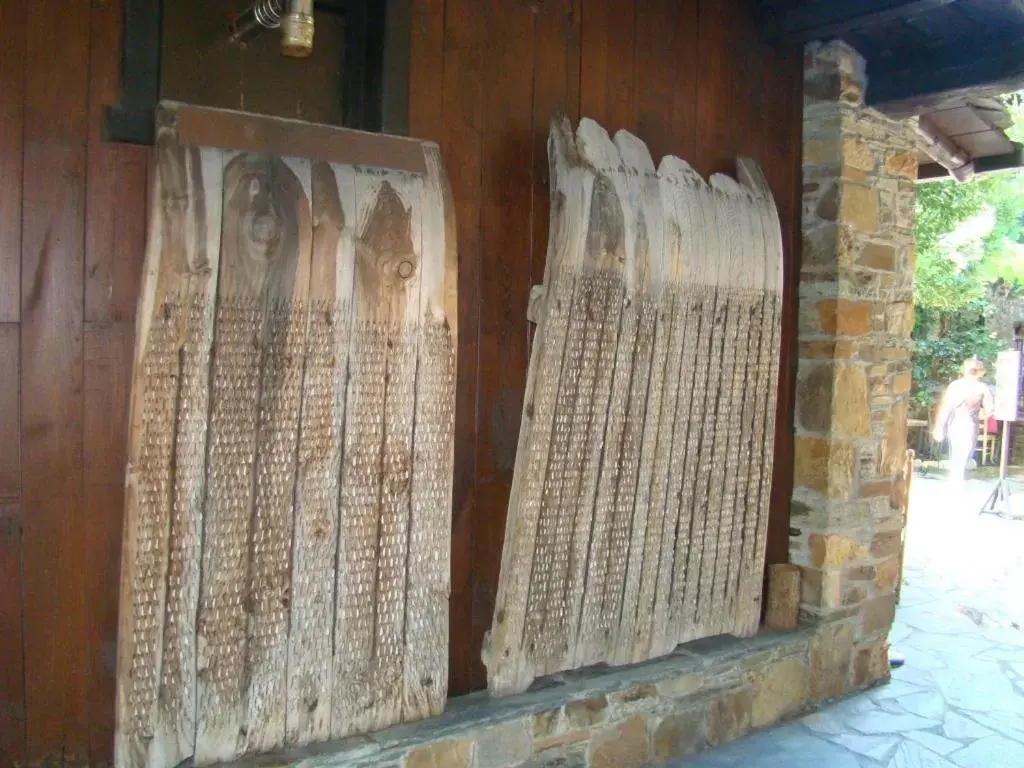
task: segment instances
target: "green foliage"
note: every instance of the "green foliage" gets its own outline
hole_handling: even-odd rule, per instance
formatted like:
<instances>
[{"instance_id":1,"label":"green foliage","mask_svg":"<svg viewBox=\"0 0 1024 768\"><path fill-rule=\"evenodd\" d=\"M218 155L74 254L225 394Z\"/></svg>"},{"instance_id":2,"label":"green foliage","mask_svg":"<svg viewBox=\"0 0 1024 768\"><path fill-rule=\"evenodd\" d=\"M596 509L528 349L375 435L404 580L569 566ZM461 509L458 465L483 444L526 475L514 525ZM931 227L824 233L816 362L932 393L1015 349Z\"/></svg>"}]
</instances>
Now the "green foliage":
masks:
<instances>
[{"instance_id":1,"label":"green foliage","mask_svg":"<svg viewBox=\"0 0 1024 768\"><path fill-rule=\"evenodd\" d=\"M915 279L915 313L912 405L920 409L930 408L948 382L958 376L961 362L974 354L990 365L1002 345L987 329L985 319L991 314L990 293L995 285L1005 292L1024 291L1024 172L995 174L964 185L951 181L922 184L917 187L915 234L917 251ZM954 247L948 237L970 219L986 212L994 220L990 231L973 239L960 237ZM1011 135L1016 141L1024 141L1024 91L1005 101L1017 120Z\"/></svg>"}]
</instances>

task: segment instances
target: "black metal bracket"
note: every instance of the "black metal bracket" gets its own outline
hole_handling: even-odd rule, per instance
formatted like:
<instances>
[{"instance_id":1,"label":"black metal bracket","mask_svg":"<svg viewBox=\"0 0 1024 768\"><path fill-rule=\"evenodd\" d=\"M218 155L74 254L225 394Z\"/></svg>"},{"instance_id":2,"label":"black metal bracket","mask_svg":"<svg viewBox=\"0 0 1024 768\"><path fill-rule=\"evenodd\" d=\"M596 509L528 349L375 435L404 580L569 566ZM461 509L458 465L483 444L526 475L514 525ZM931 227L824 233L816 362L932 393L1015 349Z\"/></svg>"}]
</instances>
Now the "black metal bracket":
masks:
<instances>
[{"instance_id":1,"label":"black metal bracket","mask_svg":"<svg viewBox=\"0 0 1024 768\"><path fill-rule=\"evenodd\" d=\"M154 108L159 100L160 84L161 34L163 0L124 0L120 92L119 104L106 107L103 137L107 141L152 145L155 133Z\"/></svg>"},{"instance_id":2,"label":"black metal bracket","mask_svg":"<svg viewBox=\"0 0 1024 768\"><path fill-rule=\"evenodd\" d=\"M105 141L152 145L155 137L154 110L160 99L161 35L163 0L124 0L120 95L118 104L106 106L103 133ZM344 15L346 27L343 66L343 125L347 127L376 132L382 129L382 115L385 37L389 2L385 0L317 0L316 8L322 11Z\"/></svg>"}]
</instances>

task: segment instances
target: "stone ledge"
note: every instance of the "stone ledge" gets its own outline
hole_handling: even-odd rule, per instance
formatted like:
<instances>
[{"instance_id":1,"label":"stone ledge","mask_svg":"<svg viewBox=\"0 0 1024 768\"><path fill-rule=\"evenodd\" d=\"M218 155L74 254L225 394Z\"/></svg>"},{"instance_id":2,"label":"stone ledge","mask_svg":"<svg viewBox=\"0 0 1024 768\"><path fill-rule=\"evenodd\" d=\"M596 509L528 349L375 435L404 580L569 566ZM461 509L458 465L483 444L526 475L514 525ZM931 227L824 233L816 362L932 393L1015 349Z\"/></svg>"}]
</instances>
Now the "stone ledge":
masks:
<instances>
[{"instance_id":1,"label":"stone ledge","mask_svg":"<svg viewBox=\"0 0 1024 768\"><path fill-rule=\"evenodd\" d=\"M536 752L529 765L547 765L540 757L546 755L557 761L570 752L580 754L583 766L588 764L585 753L601 743L609 729L619 728L631 718L646 717L652 739L662 719L696 707L710 708L712 715L740 691L743 703L758 693L749 682L759 680L770 665L789 658L806 667L817 628L808 626L789 633L765 632L747 640L725 635L684 644L665 657L629 666L617 667L597 666L553 675L536 681L528 692L496 700L483 691L450 699L444 715L429 720L393 727L380 732L286 752L237 761L229 765L239 768L360 768L443 764L452 768L474 768L497 764L481 758L483 739L506 738L517 745L525 735L533 739ZM733 718L726 724L712 723L716 742L736 737L750 729L749 712L746 717ZM597 714L584 722L570 712L575 702ZM536 715L546 724L538 733ZM799 708L805 709L807 697L803 695ZM651 746L651 756L658 752L655 744ZM524 764L518 759L505 765ZM726 725L736 725L735 734ZM510 732L495 734L499 728Z\"/></svg>"}]
</instances>

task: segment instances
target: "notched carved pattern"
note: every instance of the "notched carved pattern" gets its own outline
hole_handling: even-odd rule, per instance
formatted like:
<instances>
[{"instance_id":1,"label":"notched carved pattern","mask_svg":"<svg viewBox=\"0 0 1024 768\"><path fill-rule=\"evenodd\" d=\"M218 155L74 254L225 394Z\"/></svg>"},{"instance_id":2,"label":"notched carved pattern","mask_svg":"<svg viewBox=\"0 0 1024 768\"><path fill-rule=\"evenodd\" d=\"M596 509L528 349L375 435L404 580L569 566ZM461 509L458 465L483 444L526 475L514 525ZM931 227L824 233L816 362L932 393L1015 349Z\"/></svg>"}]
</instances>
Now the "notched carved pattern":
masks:
<instances>
[{"instance_id":1,"label":"notched carved pattern","mask_svg":"<svg viewBox=\"0 0 1024 768\"><path fill-rule=\"evenodd\" d=\"M136 739L150 739L153 735L152 712L157 698L163 605L163 565L167 550L166 510L171 506L173 485L172 462L179 367L177 336L182 318L182 307L178 301L166 300L157 321L150 327L142 369L144 391L142 410L142 432L137 463L131 470L136 489L136 553L132 583L132 651L128 705L131 732Z\"/></svg>"}]
</instances>

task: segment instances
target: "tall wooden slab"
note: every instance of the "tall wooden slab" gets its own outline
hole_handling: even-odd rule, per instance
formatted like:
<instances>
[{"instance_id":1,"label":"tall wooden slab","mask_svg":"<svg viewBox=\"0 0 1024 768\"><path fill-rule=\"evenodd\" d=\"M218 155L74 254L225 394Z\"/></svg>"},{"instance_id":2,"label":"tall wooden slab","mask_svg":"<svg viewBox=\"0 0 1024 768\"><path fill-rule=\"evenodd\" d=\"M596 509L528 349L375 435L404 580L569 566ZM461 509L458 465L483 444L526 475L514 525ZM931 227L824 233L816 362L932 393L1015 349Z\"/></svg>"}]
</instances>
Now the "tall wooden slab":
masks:
<instances>
[{"instance_id":1,"label":"tall wooden slab","mask_svg":"<svg viewBox=\"0 0 1024 768\"><path fill-rule=\"evenodd\" d=\"M457 257L454 238L454 211L438 148L429 146L425 151L427 172L423 185L422 248L419 306L419 343L417 355L415 431L408 544L408 588L405 605L405 642L402 705L402 720L410 721L441 714L447 695L447 676L437 674L447 665L448 603L450 588L450 543L454 438L451 428L454 421L457 333Z\"/></svg>"},{"instance_id":2,"label":"tall wooden slab","mask_svg":"<svg viewBox=\"0 0 1024 768\"><path fill-rule=\"evenodd\" d=\"M354 274L355 169L318 160L311 167L312 211L312 250L305 364L297 462L296 499L292 556L290 629L287 670L286 743L299 745L330 738L333 685L333 643L339 495Z\"/></svg>"},{"instance_id":3,"label":"tall wooden slab","mask_svg":"<svg viewBox=\"0 0 1024 768\"><path fill-rule=\"evenodd\" d=\"M537 323L506 532L497 610L484 656L491 691L499 695L524 690L535 676L596 663L627 664L667 653L681 642L723 632L754 633L760 594L754 576L762 572L771 444L767 421L777 385L777 321L773 310L781 251L768 245L779 225L756 165L740 159L742 184L723 174L706 181L678 157L664 157L657 170L643 141L621 130L612 141L602 127L584 118L574 136L565 121L553 123L548 151L552 169L552 221L544 285L535 289L529 312Z\"/></svg>"},{"instance_id":4,"label":"tall wooden slab","mask_svg":"<svg viewBox=\"0 0 1024 768\"><path fill-rule=\"evenodd\" d=\"M222 153L218 150L190 148L180 145L166 122L159 127L152 197L153 205L136 336L126 494L118 663L116 762L120 765L172 765L191 755L196 723L196 630L208 399L209 356L213 337L214 300L220 261L220 240Z\"/></svg>"},{"instance_id":5,"label":"tall wooden slab","mask_svg":"<svg viewBox=\"0 0 1024 768\"><path fill-rule=\"evenodd\" d=\"M411 464L422 263L421 203L423 179L403 173L361 168L356 177L355 281L348 395L341 487L334 686L332 732L335 737L377 729L401 720L402 692L405 590L412 468Z\"/></svg>"},{"instance_id":6,"label":"tall wooden slab","mask_svg":"<svg viewBox=\"0 0 1024 768\"><path fill-rule=\"evenodd\" d=\"M418 142L176 105L162 106L154 190L135 359L118 671L117 765L121 768L169 768L185 761L204 766L417 720L442 712L447 690L447 624L454 424L457 266L452 202L438 148ZM268 146L313 150L309 132L328 141L329 154L353 164L267 154ZM193 145L213 141L237 150Z\"/></svg>"}]
</instances>

